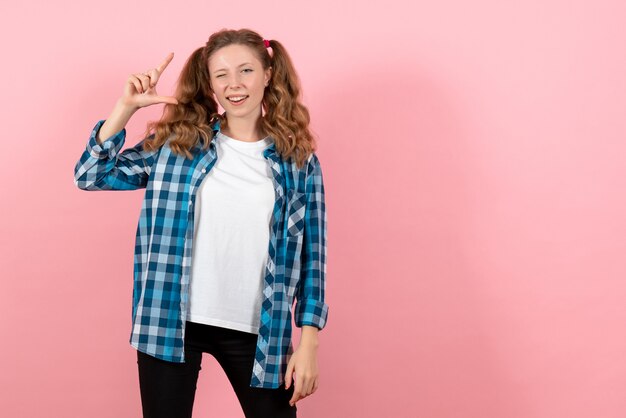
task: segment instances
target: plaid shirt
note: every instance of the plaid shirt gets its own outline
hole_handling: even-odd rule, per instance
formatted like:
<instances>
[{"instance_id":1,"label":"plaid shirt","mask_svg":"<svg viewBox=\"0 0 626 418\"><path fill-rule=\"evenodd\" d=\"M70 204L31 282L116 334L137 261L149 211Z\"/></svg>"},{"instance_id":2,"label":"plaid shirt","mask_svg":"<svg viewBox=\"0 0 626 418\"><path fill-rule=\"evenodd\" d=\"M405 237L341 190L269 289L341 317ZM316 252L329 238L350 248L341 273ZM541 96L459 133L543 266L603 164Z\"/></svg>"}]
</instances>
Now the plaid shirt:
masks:
<instances>
[{"instance_id":1,"label":"plaid shirt","mask_svg":"<svg viewBox=\"0 0 626 418\"><path fill-rule=\"evenodd\" d=\"M122 130L99 145L95 138L104 120L100 120L93 129L84 151L74 169L74 183L80 189L89 191L146 189L136 233L135 249L131 345L138 350L167 361L184 363L184 343L194 230L194 204L199 186L218 158L213 140L206 151L197 143L193 160L172 153L168 141L159 149L151 152L143 149L144 138L134 146L120 152L125 140L126 130ZM327 322L328 306L324 301L326 265L326 218L323 179L319 159L313 152L301 170L290 160L284 161L276 151L274 141L263 152L271 170L276 196L270 226L269 252L264 271L263 295L254 364L251 373L250 387L276 388L283 384L288 362L293 352L291 340L291 308L295 299L294 317L296 326L311 325L321 330ZM220 129L218 122L213 125L214 132Z\"/></svg>"}]
</instances>

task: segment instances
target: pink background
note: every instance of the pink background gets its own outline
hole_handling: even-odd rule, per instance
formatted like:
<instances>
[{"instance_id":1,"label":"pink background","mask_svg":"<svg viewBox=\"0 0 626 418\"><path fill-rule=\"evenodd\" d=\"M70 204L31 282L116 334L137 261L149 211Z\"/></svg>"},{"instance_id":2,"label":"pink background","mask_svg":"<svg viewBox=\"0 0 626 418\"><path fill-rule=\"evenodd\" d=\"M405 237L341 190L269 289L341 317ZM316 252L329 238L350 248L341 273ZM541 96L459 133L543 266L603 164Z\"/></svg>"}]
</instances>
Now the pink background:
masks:
<instances>
[{"instance_id":1,"label":"pink background","mask_svg":"<svg viewBox=\"0 0 626 418\"><path fill-rule=\"evenodd\" d=\"M626 417L626 163L626 57L625 2L618 0L443 1L435 2L347 1L183 2L109 2L14 2L1 5L2 148L0 166L4 193L1 205L0 415L8 417L140 417L135 350L129 345L134 235L143 192L83 192L73 185L73 168L97 119L108 117L128 75L155 66L172 50L176 55L159 83L159 93L169 94L187 56L217 29L249 27L286 45L297 67L320 146L318 153L324 169L328 215L328 325L320 334L320 387L315 394L298 402L299 417L553 418ZM195 417L243 417L232 388L214 358L205 355L196 398ZM147 120L160 117L161 105L139 111L128 126L127 146L137 142Z\"/></svg>"}]
</instances>

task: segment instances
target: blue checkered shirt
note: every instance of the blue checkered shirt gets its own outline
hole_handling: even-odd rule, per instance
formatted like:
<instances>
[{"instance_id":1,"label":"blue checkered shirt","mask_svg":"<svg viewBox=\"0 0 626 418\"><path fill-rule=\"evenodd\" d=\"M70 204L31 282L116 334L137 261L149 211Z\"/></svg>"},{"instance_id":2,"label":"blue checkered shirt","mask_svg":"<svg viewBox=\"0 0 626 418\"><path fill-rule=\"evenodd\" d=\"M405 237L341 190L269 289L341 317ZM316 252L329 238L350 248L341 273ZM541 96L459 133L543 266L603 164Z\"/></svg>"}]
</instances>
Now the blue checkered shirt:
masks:
<instances>
[{"instance_id":1,"label":"blue checkered shirt","mask_svg":"<svg viewBox=\"0 0 626 418\"><path fill-rule=\"evenodd\" d=\"M194 230L194 204L200 183L218 160L214 140L206 151L198 144L194 147L192 160L172 153L168 141L158 150L148 151L143 148L144 139L131 148L120 151L125 141L126 129L122 130L98 145L95 137L105 120L99 120L93 129L84 151L74 168L74 182L79 189L89 191L146 189L137 228L135 245L131 345L140 351L167 361L184 363L184 343ZM296 302L293 312L296 326L310 325L322 329L327 322L328 306L325 301L326 247L326 217L323 180L319 159L313 152L300 170L294 161L281 159L273 142L262 152L271 170L275 193L275 200L270 227L267 262L264 268L263 296L255 356L250 383L251 387L276 388L283 384L288 362L294 351L291 340L292 326L291 321L294 298ZM218 121L212 127L215 132L220 130Z\"/></svg>"}]
</instances>

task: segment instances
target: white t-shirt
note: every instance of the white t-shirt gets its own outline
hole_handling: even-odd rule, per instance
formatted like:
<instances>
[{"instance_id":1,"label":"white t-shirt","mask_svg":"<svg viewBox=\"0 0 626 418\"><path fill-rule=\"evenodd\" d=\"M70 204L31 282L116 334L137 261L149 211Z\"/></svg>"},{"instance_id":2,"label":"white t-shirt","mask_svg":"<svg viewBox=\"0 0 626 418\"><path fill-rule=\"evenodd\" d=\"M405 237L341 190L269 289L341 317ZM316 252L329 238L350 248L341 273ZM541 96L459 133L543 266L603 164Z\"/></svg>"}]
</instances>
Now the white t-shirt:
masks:
<instances>
[{"instance_id":1,"label":"white t-shirt","mask_svg":"<svg viewBox=\"0 0 626 418\"><path fill-rule=\"evenodd\" d=\"M218 158L215 164L207 174L197 191L195 210L195 225L188 310L188 321L218 326L258 334L265 266L267 261L270 235L270 222L275 199L275 194L270 166L262 153L271 143L270 137L254 142L241 141L218 132L214 139Z\"/></svg>"}]
</instances>

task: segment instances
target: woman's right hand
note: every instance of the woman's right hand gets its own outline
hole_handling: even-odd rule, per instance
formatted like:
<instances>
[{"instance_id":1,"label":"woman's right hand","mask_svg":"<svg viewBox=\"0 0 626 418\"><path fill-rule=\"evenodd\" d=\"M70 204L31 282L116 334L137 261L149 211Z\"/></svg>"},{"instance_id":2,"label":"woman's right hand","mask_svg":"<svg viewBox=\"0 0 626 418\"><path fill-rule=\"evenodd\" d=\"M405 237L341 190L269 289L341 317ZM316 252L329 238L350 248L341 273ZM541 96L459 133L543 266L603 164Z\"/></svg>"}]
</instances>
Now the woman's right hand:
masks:
<instances>
[{"instance_id":1,"label":"woman's right hand","mask_svg":"<svg viewBox=\"0 0 626 418\"><path fill-rule=\"evenodd\" d=\"M172 59L175 53L171 52L159 66L143 73L130 74L124 87L123 95L120 100L126 106L133 109L137 109L155 104L161 103L178 104L177 98L168 96L159 96L156 90L156 86L160 76Z\"/></svg>"}]
</instances>

